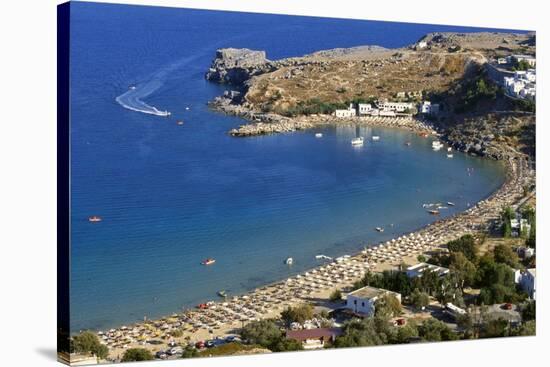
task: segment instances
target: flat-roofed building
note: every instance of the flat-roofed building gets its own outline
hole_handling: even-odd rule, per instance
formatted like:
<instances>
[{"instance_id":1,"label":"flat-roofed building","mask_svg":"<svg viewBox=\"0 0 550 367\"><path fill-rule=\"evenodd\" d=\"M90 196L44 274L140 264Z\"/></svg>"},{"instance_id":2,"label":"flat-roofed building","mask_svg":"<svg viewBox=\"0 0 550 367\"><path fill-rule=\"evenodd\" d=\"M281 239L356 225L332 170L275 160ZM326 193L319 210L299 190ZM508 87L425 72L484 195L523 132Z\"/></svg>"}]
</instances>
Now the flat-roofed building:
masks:
<instances>
[{"instance_id":1,"label":"flat-roofed building","mask_svg":"<svg viewBox=\"0 0 550 367\"><path fill-rule=\"evenodd\" d=\"M401 303L401 294L384 289L367 286L351 292L347 295L346 300L346 308L357 314L363 314L369 316L373 315L375 310L375 302L381 297L385 295L394 295Z\"/></svg>"},{"instance_id":2,"label":"flat-roofed building","mask_svg":"<svg viewBox=\"0 0 550 367\"><path fill-rule=\"evenodd\" d=\"M425 272L430 271L434 272L438 275L441 276L445 275L449 273L449 269L431 264L426 263L422 262L412 266L408 267L406 271L406 275L411 278L421 277Z\"/></svg>"}]
</instances>

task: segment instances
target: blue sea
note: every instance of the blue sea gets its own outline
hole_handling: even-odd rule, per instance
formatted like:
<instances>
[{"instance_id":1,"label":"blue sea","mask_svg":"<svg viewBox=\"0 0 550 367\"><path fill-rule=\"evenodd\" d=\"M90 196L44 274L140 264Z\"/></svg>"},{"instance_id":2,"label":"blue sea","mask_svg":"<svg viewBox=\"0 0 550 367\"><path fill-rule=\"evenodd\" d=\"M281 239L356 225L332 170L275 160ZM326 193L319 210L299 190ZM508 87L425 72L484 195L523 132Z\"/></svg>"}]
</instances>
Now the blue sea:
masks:
<instances>
[{"instance_id":1,"label":"blue sea","mask_svg":"<svg viewBox=\"0 0 550 367\"><path fill-rule=\"evenodd\" d=\"M356 127L330 127L297 133L245 138L228 137L227 132L245 121L208 110L206 102L223 93L225 87L205 81L204 75L218 47L241 47L266 50L269 59L297 56L323 49L371 44L387 47L402 47L433 31L478 32L475 28L176 9L72 2L71 16L71 330L102 329L169 314L216 297L217 290L225 289L230 294L238 294L317 265L316 254L339 256L418 228L436 220L421 207L423 203L454 201L457 205L442 212L443 217L464 210L470 204L489 196L504 181L504 169L499 163L455 153L453 160L431 149L431 141L405 131L377 128L361 128L359 133L367 138L366 146L354 150L349 140L356 135ZM217 260L214 266L201 266L200 261L210 256ZM143 112L154 111L172 111L170 118ZM101 215L103 222L89 223L88 216ZM282 263L287 257L295 258L292 268ZM379 142L370 142L371 135L380 135ZM374 230L378 225L387 229L381 234ZM314 138L315 131L324 133L321 139ZM186 122L182 127L175 123L180 118ZM122 107L125 103L141 112Z\"/></svg>"}]
</instances>

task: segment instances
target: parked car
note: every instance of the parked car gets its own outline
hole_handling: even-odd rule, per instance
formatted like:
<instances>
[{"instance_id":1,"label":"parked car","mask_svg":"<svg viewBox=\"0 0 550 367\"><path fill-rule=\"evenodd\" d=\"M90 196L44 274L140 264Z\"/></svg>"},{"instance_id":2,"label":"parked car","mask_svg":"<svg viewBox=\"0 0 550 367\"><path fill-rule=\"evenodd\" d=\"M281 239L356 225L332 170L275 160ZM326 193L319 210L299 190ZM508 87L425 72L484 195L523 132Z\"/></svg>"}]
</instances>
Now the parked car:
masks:
<instances>
[{"instance_id":1,"label":"parked car","mask_svg":"<svg viewBox=\"0 0 550 367\"><path fill-rule=\"evenodd\" d=\"M182 354L183 352L183 348L181 346L177 346L172 348L167 352L171 355Z\"/></svg>"},{"instance_id":2,"label":"parked car","mask_svg":"<svg viewBox=\"0 0 550 367\"><path fill-rule=\"evenodd\" d=\"M156 358L161 359L165 359L169 356L163 351L159 351L155 354Z\"/></svg>"},{"instance_id":3,"label":"parked car","mask_svg":"<svg viewBox=\"0 0 550 367\"><path fill-rule=\"evenodd\" d=\"M195 345L195 346L197 349L201 349L205 348L205 342L203 341L198 341Z\"/></svg>"}]
</instances>

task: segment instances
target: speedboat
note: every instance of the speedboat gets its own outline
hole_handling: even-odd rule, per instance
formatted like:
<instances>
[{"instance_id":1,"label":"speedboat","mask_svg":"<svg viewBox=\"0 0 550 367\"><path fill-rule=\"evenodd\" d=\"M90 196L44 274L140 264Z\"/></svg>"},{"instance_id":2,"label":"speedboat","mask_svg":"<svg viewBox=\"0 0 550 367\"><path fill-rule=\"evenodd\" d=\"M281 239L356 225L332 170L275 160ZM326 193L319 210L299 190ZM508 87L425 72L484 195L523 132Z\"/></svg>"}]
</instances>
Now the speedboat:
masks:
<instances>
[{"instance_id":1,"label":"speedboat","mask_svg":"<svg viewBox=\"0 0 550 367\"><path fill-rule=\"evenodd\" d=\"M323 134L321 133L316 133L315 136L317 138L322 138L323 136Z\"/></svg>"},{"instance_id":2,"label":"speedboat","mask_svg":"<svg viewBox=\"0 0 550 367\"><path fill-rule=\"evenodd\" d=\"M215 263L216 261L215 259L211 258L206 258L208 259L204 259L201 263L201 265L211 265Z\"/></svg>"},{"instance_id":3,"label":"speedboat","mask_svg":"<svg viewBox=\"0 0 550 367\"><path fill-rule=\"evenodd\" d=\"M380 139L380 137L378 136L372 136L372 140L375 141L381 140Z\"/></svg>"},{"instance_id":4,"label":"speedboat","mask_svg":"<svg viewBox=\"0 0 550 367\"><path fill-rule=\"evenodd\" d=\"M357 146L363 145L364 141L364 138L362 137L356 137L358 138L354 138L351 140L351 144Z\"/></svg>"},{"instance_id":5,"label":"speedboat","mask_svg":"<svg viewBox=\"0 0 550 367\"><path fill-rule=\"evenodd\" d=\"M286 259L285 262L286 265L292 265L293 263L293 259L294 258L290 257Z\"/></svg>"},{"instance_id":6,"label":"speedboat","mask_svg":"<svg viewBox=\"0 0 550 367\"><path fill-rule=\"evenodd\" d=\"M375 227L376 231L380 232L384 232L384 228L380 227L376 227L376 229Z\"/></svg>"},{"instance_id":7,"label":"speedboat","mask_svg":"<svg viewBox=\"0 0 550 367\"><path fill-rule=\"evenodd\" d=\"M177 125L181 125L180 126L184 124L184 121L183 120L179 120L178 122L177 120Z\"/></svg>"},{"instance_id":8,"label":"speedboat","mask_svg":"<svg viewBox=\"0 0 550 367\"><path fill-rule=\"evenodd\" d=\"M132 85L128 88L131 90L135 90L136 88L136 86Z\"/></svg>"},{"instance_id":9,"label":"speedboat","mask_svg":"<svg viewBox=\"0 0 550 367\"><path fill-rule=\"evenodd\" d=\"M447 201L447 205L451 206L455 206L455 203L449 201L448 203Z\"/></svg>"},{"instance_id":10,"label":"speedboat","mask_svg":"<svg viewBox=\"0 0 550 367\"><path fill-rule=\"evenodd\" d=\"M98 216L94 215L95 216L91 216L88 218L89 222L101 222L102 220L102 218Z\"/></svg>"},{"instance_id":11,"label":"speedboat","mask_svg":"<svg viewBox=\"0 0 550 367\"><path fill-rule=\"evenodd\" d=\"M447 154L447 158L453 158L453 154Z\"/></svg>"}]
</instances>

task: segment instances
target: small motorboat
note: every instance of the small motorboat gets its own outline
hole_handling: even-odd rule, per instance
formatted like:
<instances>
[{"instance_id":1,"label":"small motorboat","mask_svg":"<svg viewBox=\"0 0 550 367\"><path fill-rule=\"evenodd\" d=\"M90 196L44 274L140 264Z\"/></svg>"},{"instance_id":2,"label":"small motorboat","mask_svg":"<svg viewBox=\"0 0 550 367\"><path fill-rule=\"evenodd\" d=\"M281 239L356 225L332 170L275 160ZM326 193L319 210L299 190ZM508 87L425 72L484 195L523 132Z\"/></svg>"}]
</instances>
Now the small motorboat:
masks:
<instances>
[{"instance_id":1,"label":"small motorboat","mask_svg":"<svg viewBox=\"0 0 550 367\"><path fill-rule=\"evenodd\" d=\"M323 134L321 133L316 133L315 136L317 138L322 138L323 136Z\"/></svg>"},{"instance_id":2,"label":"small motorboat","mask_svg":"<svg viewBox=\"0 0 550 367\"><path fill-rule=\"evenodd\" d=\"M440 211L438 210L428 210L428 213L432 215L439 215L440 213Z\"/></svg>"},{"instance_id":3,"label":"small motorboat","mask_svg":"<svg viewBox=\"0 0 550 367\"><path fill-rule=\"evenodd\" d=\"M129 87L130 90L135 90L136 88L136 86L134 85L132 85L130 86Z\"/></svg>"},{"instance_id":4,"label":"small motorboat","mask_svg":"<svg viewBox=\"0 0 550 367\"><path fill-rule=\"evenodd\" d=\"M102 218L98 216L94 215L95 216L90 216L88 219L88 221L94 223L101 222L102 220Z\"/></svg>"},{"instance_id":5,"label":"small motorboat","mask_svg":"<svg viewBox=\"0 0 550 367\"><path fill-rule=\"evenodd\" d=\"M356 137L358 138L354 138L351 140L351 144L354 146L362 146L364 142L364 138L362 137Z\"/></svg>"},{"instance_id":6,"label":"small motorboat","mask_svg":"<svg viewBox=\"0 0 550 367\"><path fill-rule=\"evenodd\" d=\"M189 107L185 107L185 110L189 110L191 108Z\"/></svg>"},{"instance_id":7,"label":"small motorboat","mask_svg":"<svg viewBox=\"0 0 550 367\"><path fill-rule=\"evenodd\" d=\"M455 203L449 201L448 200L447 205L451 206L455 206Z\"/></svg>"},{"instance_id":8,"label":"small motorboat","mask_svg":"<svg viewBox=\"0 0 550 367\"><path fill-rule=\"evenodd\" d=\"M184 121L183 120L179 120L178 122L177 120L177 125L181 125L179 126L184 125Z\"/></svg>"},{"instance_id":9,"label":"small motorboat","mask_svg":"<svg viewBox=\"0 0 550 367\"><path fill-rule=\"evenodd\" d=\"M411 142L406 142L405 145L407 146L411 146Z\"/></svg>"},{"instance_id":10,"label":"small motorboat","mask_svg":"<svg viewBox=\"0 0 550 367\"><path fill-rule=\"evenodd\" d=\"M453 154L447 154L447 158L453 158Z\"/></svg>"},{"instance_id":11,"label":"small motorboat","mask_svg":"<svg viewBox=\"0 0 550 367\"><path fill-rule=\"evenodd\" d=\"M380 227L376 227L376 229L375 227L376 231L380 232L384 232L384 228Z\"/></svg>"},{"instance_id":12,"label":"small motorboat","mask_svg":"<svg viewBox=\"0 0 550 367\"><path fill-rule=\"evenodd\" d=\"M292 265L293 263L293 259L294 258L290 257L286 259L285 262L286 265Z\"/></svg>"},{"instance_id":13,"label":"small motorboat","mask_svg":"<svg viewBox=\"0 0 550 367\"><path fill-rule=\"evenodd\" d=\"M452 150L452 147L448 147L447 150L449 152L453 151Z\"/></svg>"},{"instance_id":14,"label":"small motorboat","mask_svg":"<svg viewBox=\"0 0 550 367\"><path fill-rule=\"evenodd\" d=\"M227 296L227 294L225 290L221 290L217 292L218 296L223 297L221 298L226 298Z\"/></svg>"},{"instance_id":15,"label":"small motorboat","mask_svg":"<svg viewBox=\"0 0 550 367\"><path fill-rule=\"evenodd\" d=\"M211 258L206 258L208 259L204 259L201 263L201 265L211 265L215 263L216 261L215 259Z\"/></svg>"},{"instance_id":16,"label":"small motorboat","mask_svg":"<svg viewBox=\"0 0 550 367\"><path fill-rule=\"evenodd\" d=\"M380 137L378 136L372 136L372 140L375 141L381 140L380 139Z\"/></svg>"}]
</instances>

